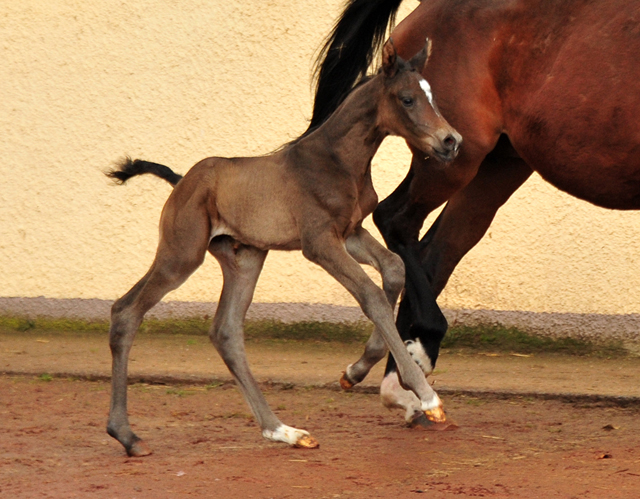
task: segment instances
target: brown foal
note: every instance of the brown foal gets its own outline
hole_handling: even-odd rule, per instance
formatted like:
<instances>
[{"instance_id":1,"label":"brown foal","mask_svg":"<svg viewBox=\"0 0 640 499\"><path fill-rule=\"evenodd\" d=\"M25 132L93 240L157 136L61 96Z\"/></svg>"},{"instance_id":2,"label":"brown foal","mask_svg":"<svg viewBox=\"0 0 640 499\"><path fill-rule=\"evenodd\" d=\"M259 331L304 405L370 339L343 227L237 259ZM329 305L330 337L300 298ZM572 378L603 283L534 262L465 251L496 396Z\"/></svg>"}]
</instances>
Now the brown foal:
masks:
<instances>
[{"instance_id":1,"label":"brown foal","mask_svg":"<svg viewBox=\"0 0 640 499\"><path fill-rule=\"evenodd\" d=\"M146 275L112 307L110 342L113 360L111 404L107 432L123 445L130 456L148 455L151 451L130 429L127 412L127 363L134 336L144 316L166 293L178 287L201 265L208 250L220 263L225 282L209 336L239 385L266 438L300 447L317 448L318 442L305 431L284 425L269 407L249 369L244 348L243 322L268 250L301 250L304 256L324 268L350 292L376 327L366 349L377 357L389 349L397 360L402 383L421 400L421 409L435 422L443 417L441 402L404 346L394 324L393 310L405 281L403 260L376 241L360 224L378 205L371 179L371 160L385 137L391 134L404 137L414 148L447 162L455 158L462 139L437 111L429 86L421 74L428 58L429 44L408 63L398 57L392 42L385 43L381 72L356 88L323 125L271 154L252 158L206 158L194 166L183 179L162 165L127 159L108 175L121 182L141 173L153 173L176 185L165 205L160 222L160 240L155 260ZM358 264L370 264L382 274L383 290L376 286Z\"/></svg>"}]
</instances>

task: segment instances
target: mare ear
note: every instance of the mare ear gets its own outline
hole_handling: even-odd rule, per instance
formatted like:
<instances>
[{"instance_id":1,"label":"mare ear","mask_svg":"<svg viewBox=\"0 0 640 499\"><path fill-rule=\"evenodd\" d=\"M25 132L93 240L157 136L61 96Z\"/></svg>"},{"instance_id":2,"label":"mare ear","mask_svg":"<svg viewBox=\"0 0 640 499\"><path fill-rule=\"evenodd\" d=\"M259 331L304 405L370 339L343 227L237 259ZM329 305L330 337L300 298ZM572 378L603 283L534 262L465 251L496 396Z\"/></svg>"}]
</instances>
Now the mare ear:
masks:
<instances>
[{"instance_id":1,"label":"mare ear","mask_svg":"<svg viewBox=\"0 0 640 499\"><path fill-rule=\"evenodd\" d=\"M396 50L391 38L383 45L382 56L382 68L385 75L390 78L394 77L398 71L398 59Z\"/></svg>"},{"instance_id":2,"label":"mare ear","mask_svg":"<svg viewBox=\"0 0 640 499\"><path fill-rule=\"evenodd\" d=\"M431 54L432 46L431 40L427 37L425 45L421 51L412 58L409 62L412 68L421 73L426 65Z\"/></svg>"}]
</instances>

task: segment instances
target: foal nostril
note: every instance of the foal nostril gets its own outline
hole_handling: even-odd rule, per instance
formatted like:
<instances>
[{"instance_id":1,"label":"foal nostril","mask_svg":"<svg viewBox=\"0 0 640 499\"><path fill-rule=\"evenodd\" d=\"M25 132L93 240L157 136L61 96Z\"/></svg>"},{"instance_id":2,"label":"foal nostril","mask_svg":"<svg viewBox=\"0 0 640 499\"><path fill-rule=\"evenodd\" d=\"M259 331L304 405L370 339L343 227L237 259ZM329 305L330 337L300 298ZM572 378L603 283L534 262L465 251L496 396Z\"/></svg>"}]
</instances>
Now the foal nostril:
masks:
<instances>
[{"instance_id":1,"label":"foal nostril","mask_svg":"<svg viewBox=\"0 0 640 499\"><path fill-rule=\"evenodd\" d=\"M444 148L448 151L452 151L456 149L458 142L455 137L451 134L448 134L443 141Z\"/></svg>"}]
</instances>

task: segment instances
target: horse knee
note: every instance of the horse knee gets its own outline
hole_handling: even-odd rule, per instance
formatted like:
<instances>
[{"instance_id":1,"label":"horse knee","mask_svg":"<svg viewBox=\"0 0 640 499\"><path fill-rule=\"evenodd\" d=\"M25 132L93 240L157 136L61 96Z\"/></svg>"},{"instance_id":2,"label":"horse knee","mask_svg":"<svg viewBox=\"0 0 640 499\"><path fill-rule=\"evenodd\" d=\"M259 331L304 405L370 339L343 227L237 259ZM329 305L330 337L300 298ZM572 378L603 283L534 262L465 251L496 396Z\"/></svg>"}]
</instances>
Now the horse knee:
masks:
<instances>
[{"instance_id":1,"label":"horse knee","mask_svg":"<svg viewBox=\"0 0 640 499\"><path fill-rule=\"evenodd\" d=\"M389 260L384 270L383 281L390 291L391 291L395 294L399 294L405 286L405 266L400 256L394 253L390 253Z\"/></svg>"},{"instance_id":2,"label":"horse knee","mask_svg":"<svg viewBox=\"0 0 640 499\"><path fill-rule=\"evenodd\" d=\"M237 333L236 328L231 327L227 324L215 324L215 322L209 331L209 337L212 343L220 355L224 362L228 365L232 360L236 358L233 353L235 341Z\"/></svg>"},{"instance_id":3,"label":"horse knee","mask_svg":"<svg viewBox=\"0 0 640 499\"><path fill-rule=\"evenodd\" d=\"M109 337L109 343L111 351L115 353L121 349L130 331L131 318L127 313L130 305L125 298L121 298L114 303L111 310L111 315Z\"/></svg>"}]
</instances>

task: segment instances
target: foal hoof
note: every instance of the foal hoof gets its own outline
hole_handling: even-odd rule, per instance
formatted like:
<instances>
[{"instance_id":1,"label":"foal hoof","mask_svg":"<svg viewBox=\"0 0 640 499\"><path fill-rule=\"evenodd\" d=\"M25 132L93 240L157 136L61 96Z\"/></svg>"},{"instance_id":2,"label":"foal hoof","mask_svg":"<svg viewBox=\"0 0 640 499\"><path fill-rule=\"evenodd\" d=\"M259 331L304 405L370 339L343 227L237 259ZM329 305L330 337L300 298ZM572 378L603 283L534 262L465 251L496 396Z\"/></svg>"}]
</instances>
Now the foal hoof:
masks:
<instances>
[{"instance_id":1,"label":"foal hoof","mask_svg":"<svg viewBox=\"0 0 640 499\"><path fill-rule=\"evenodd\" d=\"M319 448L319 442L314 438L309 435L304 435L298 439L294 446L294 447L301 448L312 449Z\"/></svg>"},{"instance_id":2,"label":"foal hoof","mask_svg":"<svg viewBox=\"0 0 640 499\"><path fill-rule=\"evenodd\" d=\"M346 371L343 371L342 375L339 381L340 385L343 390L348 390L352 388L355 384L347 378L347 374Z\"/></svg>"},{"instance_id":3,"label":"foal hoof","mask_svg":"<svg viewBox=\"0 0 640 499\"><path fill-rule=\"evenodd\" d=\"M127 451L128 456L133 457L143 457L152 454L152 450L148 447L144 441L138 439Z\"/></svg>"},{"instance_id":4,"label":"foal hoof","mask_svg":"<svg viewBox=\"0 0 640 499\"><path fill-rule=\"evenodd\" d=\"M408 423L408 427L434 431L450 431L458 429L458 425L452 421L447 419L443 409L439 407L435 409L422 412L416 412L413 417Z\"/></svg>"}]
</instances>

